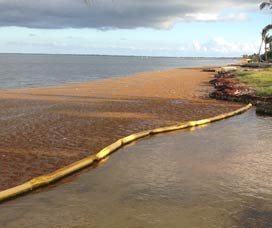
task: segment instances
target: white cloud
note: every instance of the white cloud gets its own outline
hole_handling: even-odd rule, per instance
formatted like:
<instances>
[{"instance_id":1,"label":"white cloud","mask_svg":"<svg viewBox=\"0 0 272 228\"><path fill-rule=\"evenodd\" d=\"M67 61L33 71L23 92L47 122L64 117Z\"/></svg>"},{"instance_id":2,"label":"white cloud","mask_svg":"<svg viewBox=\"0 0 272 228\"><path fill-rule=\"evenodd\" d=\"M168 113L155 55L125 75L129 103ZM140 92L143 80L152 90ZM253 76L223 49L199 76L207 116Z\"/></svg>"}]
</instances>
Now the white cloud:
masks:
<instances>
[{"instance_id":1,"label":"white cloud","mask_svg":"<svg viewBox=\"0 0 272 228\"><path fill-rule=\"evenodd\" d=\"M201 51L202 50L202 46L199 41L194 40L192 43L193 49L196 51Z\"/></svg>"},{"instance_id":2,"label":"white cloud","mask_svg":"<svg viewBox=\"0 0 272 228\"><path fill-rule=\"evenodd\" d=\"M188 50L187 51L191 50L191 52L195 55L202 56L206 54L204 53L209 53L209 55L214 56L239 56L243 54L250 54L258 52L259 45L260 45L258 41L250 42L240 42L228 41L226 40L222 37L216 37L206 42L201 43L200 41L194 41L189 45L187 47L184 51Z\"/></svg>"},{"instance_id":3,"label":"white cloud","mask_svg":"<svg viewBox=\"0 0 272 228\"><path fill-rule=\"evenodd\" d=\"M241 53L248 54L253 53L258 51L258 47L259 43L257 42L233 42L227 41L223 38L221 37L217 37L213 39L210 45L211 52L212 51L220 53Z\"/></svg>"},{"instance_id":4,"label":"white cloud","mask_svg":"<svg viewBox=\"0 0 272 228\"><path fill-rule=\"evenodd\" d=\"M185 19L188 20L205 21L215 21L219 19L219 15L215 13L216 14L208 13L187 13L189 14L185 14Z\"/></svg>"},{"instance_id":5,"label":"white cloud","mask_svg":"<svg viewBox=\"0 0 272 228\"><path fill-rule=\"evenodd\" d=\"M245 13L239 13L235 14L233 13L225 15L221 15L218 13L188 13L187 15L186 13L184 20L204 21L208 22L211 21L245 21L247 18L247 14Z\"/></svg>"},{"instance_id":6,"label":"white cloud","mask_svg":"<svg viewBox=\"0 0 272 228\"><path fill-rule=\"evenodd\" d=\"M220 17L220 20L229 21L243 21L247 20L247 14L245 13L238 13L236 14L230 14Z\"/></svg>"}]
</instances>

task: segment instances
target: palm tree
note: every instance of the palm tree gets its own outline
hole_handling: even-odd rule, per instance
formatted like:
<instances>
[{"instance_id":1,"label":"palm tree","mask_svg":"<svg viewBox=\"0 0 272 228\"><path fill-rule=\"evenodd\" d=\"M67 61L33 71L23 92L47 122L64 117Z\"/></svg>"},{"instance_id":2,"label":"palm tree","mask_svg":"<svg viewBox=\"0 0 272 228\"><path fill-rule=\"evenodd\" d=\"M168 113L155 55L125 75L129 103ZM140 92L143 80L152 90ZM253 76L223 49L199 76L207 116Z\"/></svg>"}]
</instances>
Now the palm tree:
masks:
<instances>
[{"instance_id":1,"label":"palm tree","mask_svg":"<svg viewBox=\"0 0 272 228\"><path fill-rule=\"evenodd\" d=\"M271 47L272 37L270 36L268 36L268 32L272 29L272 24L268 25L263 29L262 34L262 43L261 48L264 42L265 46L265 58L266 62L268 60L267 55L268 51L271 51Z\"/></svg>"},{"instance_id":2,"label":"palm tree","mask_svg":"<svg viewBox=\"0 0 272 228\"><path fill-rule=\"evenodd\" d=\"M271 29L272 31L272 24L271 24L267 25L267 26L263 28L262 33L262 38L264 39L267 34Z\"/></svg>"},{"instance_id":3,"label":"palm tree","mask_svg":"<svg viewBox=\"0 0 272 228\"><path fill-rule=\"evenodd\" d=\"M268 34L267 36L268 32L272 29L272 24L268 25L262 30L262 41L259 51L259 61L263 61L263 59L261 57L261 50L264 43L265 45L265 60L267 60L267 54L268 48L267 50L267 45L271 43L270 41L269 43Z\"/></svg>"},{"instance_id":4,"label":"palm tree","mask_svg":"<svg viewBox=\"0 0 272 228\"><path fill-rule=\"evenodd\" d=\"M264 40L264 44L265 54L264 53L265 57L265 60L268 61L268 54L270 50L271 44L272 39L271 41L271 39L272 37L267 35Z\"/></svg>"},{"instance_id":5,"label":"palm tree","mask_svg":"<svg viewBox=\"0 0 272 228\"><path fill-rule=\"evenodd\" d=\"M266 1L261 3L260 6L260 10L262 10L266 8L268 8L271 12L271 24L272 22L272 0L268 0Z\"/></svg>"},{"instance_id":6,"label":"palm tree","mask_svg":"<svg viewBox=\"0 0 272 228\"><path fill-rule=\"evenodd\" d=\"M268 33L272 28L272 24L268 25L262 30L262 41L259 52L259 60L262 61L261 56L261 50L264 43L265 45L265 60L267 60L267 55L268 49L271 49L267 47L269 46L267 45L271 46L271 40L272 42L271 38L272 40L271 36L266 35L268 34Z\"/></svg>"},{"instance_id":7,"label":"palm tree","mask_svg":"<svg viewBox=\"0 0 272 228\"><path fill-rule=\"evenodd\" d=\"M262 40L259 51L259 61L262 61L261 54L262 47L265 42L265 48L266 50L267 43L264 41L268 41L266 39L268 31L271 29L272 29L272 25L271 24L267 26L263 29L262 34ZM263 2L260 4L260 10L262 10L266 8L269 8L271 11L272 13L272 0L268 0ZM265 56L267 57L267 51L266 53L267 49L265 52ZM267 61L267 58L266 59Z\"/></svg>"},{"instance_id":8,"label":"palm tree","mask_svg":"<svg viewBox=\"0 0 272 228\"><path fill-rule=\"evenodd\" d=\"M272 0L267 1L263 2L260 4L260 10L263 10L265 8L269 8L271 11L272 7Z\"/></svg>"}]
</instances>

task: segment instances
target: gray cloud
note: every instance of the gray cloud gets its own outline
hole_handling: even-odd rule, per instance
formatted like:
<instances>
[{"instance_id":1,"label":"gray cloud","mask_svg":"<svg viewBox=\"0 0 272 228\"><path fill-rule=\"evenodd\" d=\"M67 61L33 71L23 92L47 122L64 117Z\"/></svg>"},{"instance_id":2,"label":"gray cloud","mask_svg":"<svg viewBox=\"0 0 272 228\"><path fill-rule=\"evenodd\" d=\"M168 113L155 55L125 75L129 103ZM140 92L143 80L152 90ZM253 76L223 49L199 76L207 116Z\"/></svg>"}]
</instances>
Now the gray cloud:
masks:
<instances>
[{"instance_id":1,"label":"gray cloud","mask_svg":"<svg viewBox=\"0 0 272 228\"><path fill-rule=\"evenodd\" d=\"M95 28L99 29L118 28L131 28L142 27L167 28L179 21L188 21L201 20L205 21L226 20L230 18L235 21L235 15L223 17L216 14L224 9L236 9L246 11L254 8L258 9L259 0L250 0L246 1L242 0L225 0L221 1L207 0L192 1L184 0L93 0L90 6L85 5L84 0L0 0L0 26L17 26L33 28L47 28L51 29L64 28ZM241 18L241 15L236 18Z\"/></svg>"}]
</instances>

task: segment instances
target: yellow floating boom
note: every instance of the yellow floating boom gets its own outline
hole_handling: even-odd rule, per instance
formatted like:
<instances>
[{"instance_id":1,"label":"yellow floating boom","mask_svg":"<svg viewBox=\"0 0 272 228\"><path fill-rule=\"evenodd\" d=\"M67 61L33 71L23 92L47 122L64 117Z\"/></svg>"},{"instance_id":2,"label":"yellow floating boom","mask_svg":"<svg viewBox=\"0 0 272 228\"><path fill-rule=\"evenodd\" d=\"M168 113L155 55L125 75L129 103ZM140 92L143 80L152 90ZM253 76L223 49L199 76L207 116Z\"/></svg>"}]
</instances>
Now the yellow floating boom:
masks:
<instances>
[{"instance_id":1,"label":"yellow floating boom","mask_svg":"<svg viewBox=\"0 0 272 228\"><path fill-rule=\"evenodd\" d=\"M100 161L108 156L125 145L138 140L138 139L146 137L151 135L173 131L179 130L192 127L203 125L224 119L240 114L248 110L253 106L250 104L237 110L232 112L221 114L217 116L211 118L195 121L191 121L179 124L172 126L159 128L136 133L121 139L103 149L95 155L90 156L65 167L57 170L55 172L45 175L37 177L27 182L20 185L0 192L0 202L2 202L23 194L27 193L33 190L52 183L57 181L63 178L91 165L95 162Z\"/></svg>"}]
</instances>

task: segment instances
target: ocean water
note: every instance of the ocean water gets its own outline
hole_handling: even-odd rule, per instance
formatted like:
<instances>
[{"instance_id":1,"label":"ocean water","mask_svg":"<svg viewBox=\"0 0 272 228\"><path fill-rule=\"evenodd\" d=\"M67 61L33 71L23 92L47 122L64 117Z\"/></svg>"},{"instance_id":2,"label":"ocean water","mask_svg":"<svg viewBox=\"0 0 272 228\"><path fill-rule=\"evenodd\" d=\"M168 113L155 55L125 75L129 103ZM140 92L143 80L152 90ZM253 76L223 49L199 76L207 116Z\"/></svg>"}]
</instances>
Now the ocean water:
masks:
<instances>
[{"instance_id":1,"label":"ocean water","mask_svg":"<svg viewBox=\"0 0 272 228\"><path fill-rule=\"evenodd\" d=\"M205 66L224 65L237 62L237 59L213 58L178 58L156 57L138 57L116 56L95 56L73 55L49 55L15 54L0 54L0 89L28 88L29 87L47 86L60 85L65 83L80 82L130 75L136 73L148 71L190 67Z\"/></svg>"},{"instance_id":2,"label":"ocean water","mask_svg":"<svg viewBox=\"0 0 272 228\"><path fill-rule=\"evenodd\" d=\"M271 141L272 117L256 116L254 109L241 115L203 127L189 129L178 132L160 135L148 139L144 139L133 145L129 145L117 152L101 163L94 169L76 176L56 187L50 187L44 191L25 196L0 206L0 224L6 228L29 228L60 227L71 228L78 227L87 228L91 227L100 228L198 228L272 228L272 183L271 179L272 167L272 145Z\"/></svg>"}]
</instances>

